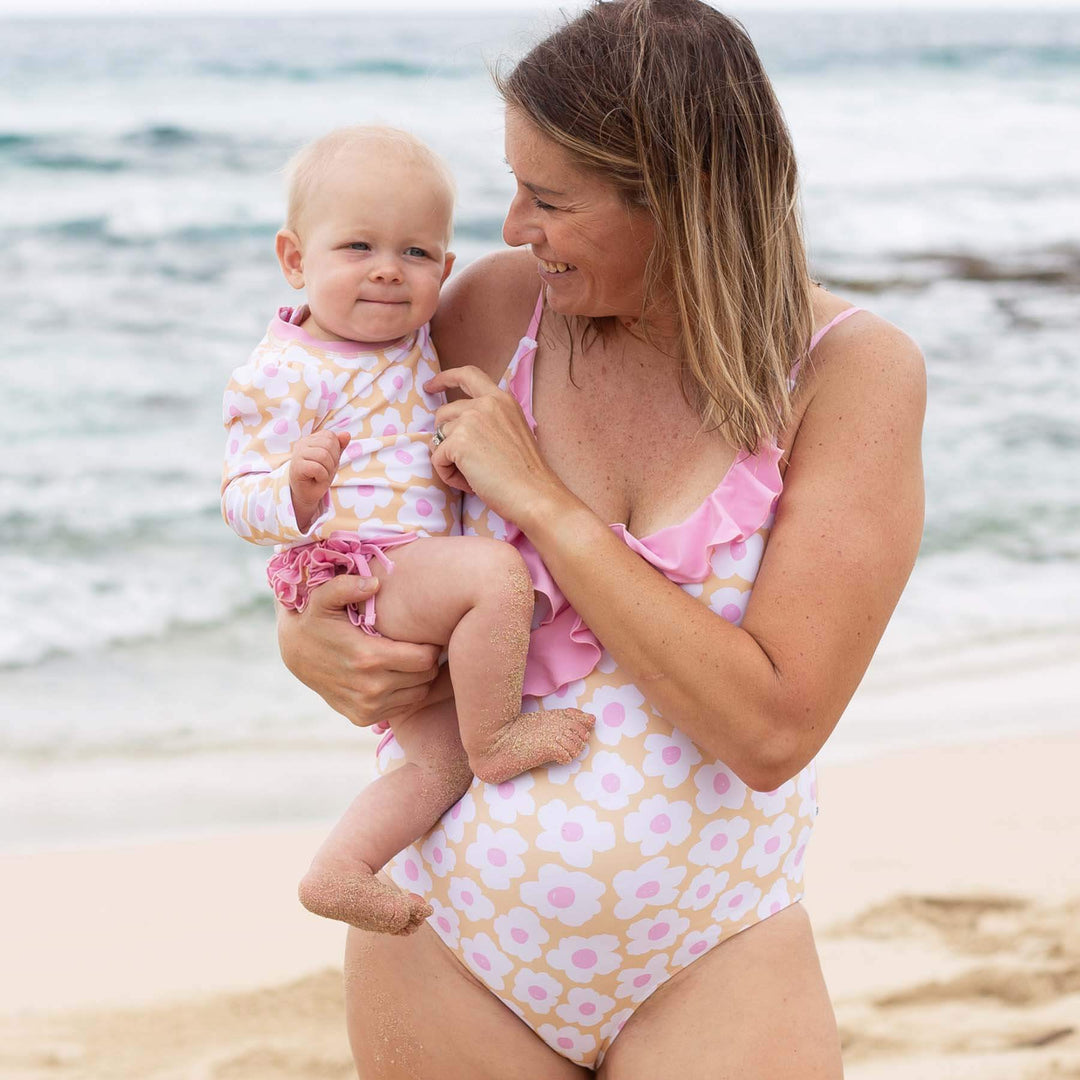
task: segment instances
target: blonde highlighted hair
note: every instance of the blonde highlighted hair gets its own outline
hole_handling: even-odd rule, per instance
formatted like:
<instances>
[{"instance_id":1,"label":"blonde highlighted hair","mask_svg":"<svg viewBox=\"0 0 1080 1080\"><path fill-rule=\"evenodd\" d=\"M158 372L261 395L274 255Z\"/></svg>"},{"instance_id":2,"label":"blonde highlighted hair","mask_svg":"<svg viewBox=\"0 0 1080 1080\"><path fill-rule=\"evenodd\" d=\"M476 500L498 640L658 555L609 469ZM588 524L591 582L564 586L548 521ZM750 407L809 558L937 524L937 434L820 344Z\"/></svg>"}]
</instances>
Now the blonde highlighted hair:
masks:
<instances>
[{"instance_id":1,"label":"blonde highlighted hair","mask_svg":"<svg viewBox=\"0 0 1080 1080\"><path fill-rule=\"evenodd\" d=\"M656 241L646 270L645 309L657 298L677 310L685 394L707 428L719 429L732 445L750 452L780 431L791 415L791 366L805 355L813 329L812 290L799 214L797 172L792 142L777 99L743 26L699 0L595 0L587 10L536 46L507 73L494 76L502 97L585 168L596 171L621 191L628 203L648 208L655 222Z\"/></svg>"}]
</instances>

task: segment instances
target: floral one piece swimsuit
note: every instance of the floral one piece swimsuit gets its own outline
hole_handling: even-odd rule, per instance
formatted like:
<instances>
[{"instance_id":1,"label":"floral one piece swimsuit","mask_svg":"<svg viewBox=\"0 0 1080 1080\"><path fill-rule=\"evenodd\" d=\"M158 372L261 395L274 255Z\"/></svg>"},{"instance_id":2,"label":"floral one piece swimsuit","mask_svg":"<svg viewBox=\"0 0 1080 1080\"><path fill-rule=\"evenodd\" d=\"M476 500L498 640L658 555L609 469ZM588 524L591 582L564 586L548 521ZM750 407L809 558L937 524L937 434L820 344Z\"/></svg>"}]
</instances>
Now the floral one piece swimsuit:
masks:
<instances>
[{"instance_id":1,"label":"floral one piece swimsuit","mask_svg":"<svg viewBox=\"0 0 1080 1080\"><path fill-rule=\"evenodd\" d=\"M429 923L468 969L559 1054L594 1070L633 1011L664 981L727 938L800 900L806 849L817 810L814 763L772 792L751 791L721 760L710 759L651 706L570 607L523 533L472 497L465 498L463 533L505 539L521 552L533 575L536 603L523 709L578 707L595 716L595 731L585 754L569 765L542 767L495 786L474 779L471 788L424 839L397 855L387 868L398 886L426 897L435 911ZM718 615L737 625L745 612L781 492L780 449L772 443L752 455L740 453L715 490L685 521L638 539L619 524L610 526L630 548ZM515 395L532 427L532 372L543 294L500 385ZM388 734L379 747L379 770L391 770L403 753ZM859 309L848 308L813 337L811 350L830 328Z\"/></svg>"}]
</instances>

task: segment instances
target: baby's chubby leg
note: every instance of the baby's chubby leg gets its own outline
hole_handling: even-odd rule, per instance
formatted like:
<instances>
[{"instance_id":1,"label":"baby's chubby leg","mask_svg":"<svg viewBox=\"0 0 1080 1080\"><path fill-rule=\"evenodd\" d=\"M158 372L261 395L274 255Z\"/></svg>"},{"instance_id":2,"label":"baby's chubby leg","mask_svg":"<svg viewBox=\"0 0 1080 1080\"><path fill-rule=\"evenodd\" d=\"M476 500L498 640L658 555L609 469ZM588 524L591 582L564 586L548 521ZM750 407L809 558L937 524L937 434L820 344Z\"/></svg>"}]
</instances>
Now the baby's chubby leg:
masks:
<instances>
[{"instance_id":1,"label":"baby's chubby leg","mask_svg":"<svg viewBox=\"0 0 1080 1080\"><path fill-rule=\"evenodd\" d=\"M594 719L576 708L521 713L521 692L533 610L533 590L528 571L519 554L507 543L479 537L424 538L389 552L396 569L387 575L374 563L371 568L381 579L376 601L376 629L395 640L447 645L461 738L474 774L488 783L500 783L520 773L547 763L569 763L585 749Z\"/></svg>"},{"instance_id":2,"label":"baby's chubby leg","mask_svg":"<svg viewBox=\"0 0 1080 1080\"><path fill-rule=\"evenodd\" d=\"M430 706L394 725L394 735L406 754L405 764L373 781L353 802L321 846L299 888L300 903L313 912L366 930L399 934L411 934L431 912L430 906L417 894L405 894L375 875L392 856L426 833L466 791L473 777L460 739L452 700Z\"/></svg>"}]
</instances>

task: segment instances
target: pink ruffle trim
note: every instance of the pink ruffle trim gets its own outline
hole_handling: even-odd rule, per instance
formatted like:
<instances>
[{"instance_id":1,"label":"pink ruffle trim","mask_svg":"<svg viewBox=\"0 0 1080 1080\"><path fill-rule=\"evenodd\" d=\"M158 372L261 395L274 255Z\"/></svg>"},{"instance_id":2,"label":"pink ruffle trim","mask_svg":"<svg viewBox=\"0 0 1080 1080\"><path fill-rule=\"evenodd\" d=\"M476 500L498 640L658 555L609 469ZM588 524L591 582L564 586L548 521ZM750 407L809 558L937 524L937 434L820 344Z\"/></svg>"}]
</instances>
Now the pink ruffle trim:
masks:
<instances>
[{"instance_id":1,"label":"pink ruffle trim","mask_svg":"<svg viewBox=\"0 0 1080 1080\"><path fill-rule=\"evenodd\" d=\"M709 577L712 552L722 544L745 541L767 521L783 488L779 467L781 452L777 446L766 446L753 455L739 455L717 488L686 520L639 539L618 522L610 526L630 548L677 584L701 583ZM522 693L533 696L543 696L591 673L603 653L599 642L564 597L531 543L512 523L508 522L506 540L514 545L528 566L536 593L538 622L532 633Z\"/></svg>"},{"instance_id":2,"label":"pink ruffle trim","mask_svg":"<svg viewBox=\"0 0 1080 1080\"><path fill-rule=\"evenodd\" d=\"M300 612L306 608L312 590L341 574L354 574L364 577L372 577L369 562L375 557L388 571L394 566L384 551L418 539L417 533L396 534L372 539L362 539L354 533L335 531L327 539L288 548L274 555L267 565L267 577L277 599L286 608ZM373 595L368 599L362 612L356 604L347 608L351 623L374 635L375 599Z\"/></svg>"}]
</instances>

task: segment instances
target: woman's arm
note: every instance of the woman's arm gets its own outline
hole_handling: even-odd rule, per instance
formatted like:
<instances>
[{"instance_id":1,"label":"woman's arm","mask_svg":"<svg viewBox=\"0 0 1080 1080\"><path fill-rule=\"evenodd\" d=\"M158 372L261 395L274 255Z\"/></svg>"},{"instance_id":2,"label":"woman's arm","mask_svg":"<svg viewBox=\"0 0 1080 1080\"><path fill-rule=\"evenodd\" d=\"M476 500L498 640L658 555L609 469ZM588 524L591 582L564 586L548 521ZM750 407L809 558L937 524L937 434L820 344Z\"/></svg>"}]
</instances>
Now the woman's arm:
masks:
<instances>
[{"instance_id":1,"label":"woman's arm","mask_svg":"<svg viewBox=\"0 0 1080 1080\"><path fill-rule=\"evenodd\" d=\"M482 394L475 409L456 403L446 407L450 434L434 461L458 466L488 505L514 520L530 538L570 603L656 708L704 749L724 759L751 788L771 791L812 759L832 730L863 675L914 563L922 528L921 427L925 402L925 377L921 355L910 340L880 319L862 326L839 329L816 350L814 384L792 447L780 507L742 626L736 627L721 619L638 557L548 470L529 441L510 434L520 428L512 407L496 394Z\"/></svg>"}]
</instances>

